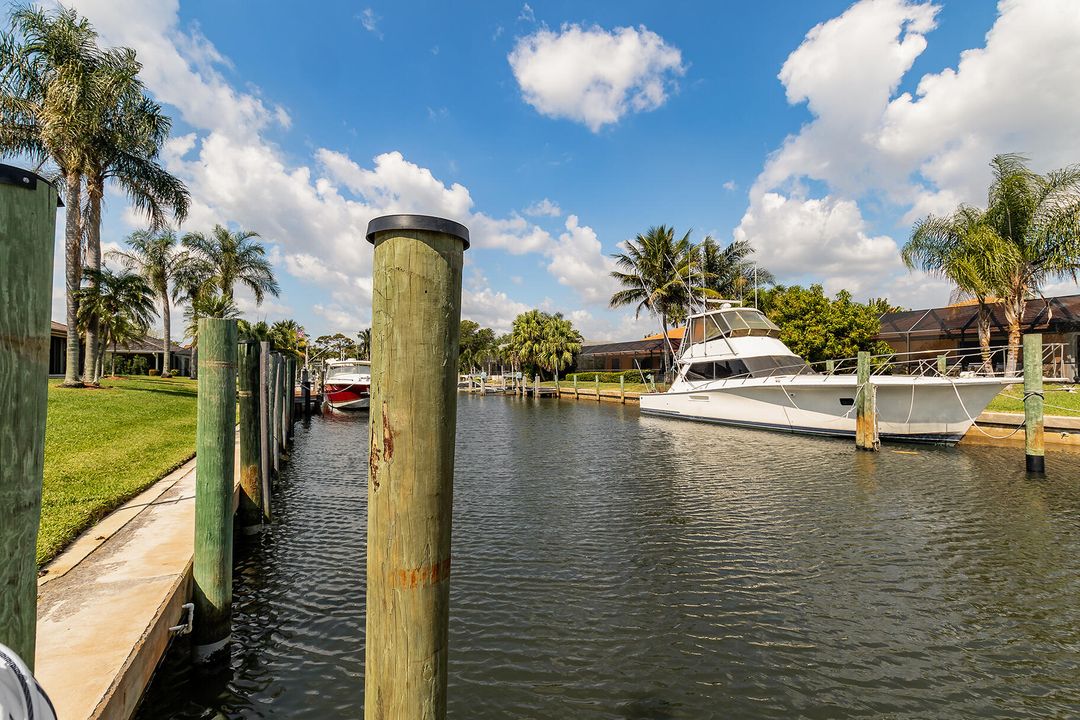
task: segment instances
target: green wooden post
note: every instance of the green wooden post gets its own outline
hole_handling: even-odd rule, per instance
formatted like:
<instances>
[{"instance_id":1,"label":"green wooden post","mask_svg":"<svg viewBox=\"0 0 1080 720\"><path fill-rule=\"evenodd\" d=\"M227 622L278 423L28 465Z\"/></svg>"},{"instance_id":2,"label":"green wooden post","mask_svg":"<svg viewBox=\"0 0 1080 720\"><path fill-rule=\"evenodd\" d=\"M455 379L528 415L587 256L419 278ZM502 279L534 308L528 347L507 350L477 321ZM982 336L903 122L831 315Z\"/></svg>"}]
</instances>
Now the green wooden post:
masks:
<instances>
[{"instance_id":1,"label":"green wooden post","mask_svg":"<svg viewBox=\"0 0 1080 720\"><path fill-rule=\"evenodd\" d=\"M827 359L825 362L826 366L826 370L827 374L832 375L835 370L835 359Z\"/></svg>"},{"instance_id":2,"label":"green wooden post","mask_svg":"<svg viewBox=\"0 0 1080 720\"><path fill-rule=\"evenodd\" d=\"M456 223L426 216L398 215L371 220L367 239L374 243L371 400L367 558L367 596L365 716L368 720L396 718L445 719L451 555L451 521L456 421L456 373L458 354L463 250L468 247L468 229Z\"/></svg>"},{"instance_id":3,"label":"green wooden post","mask_svg":"<svg viewBox=\"0 0 1080 720\"><path fill-rule=\"evenodd\" d=\"M578 378L576 372L573 379L573 387L575 401L579 397Z\"/></svg>"},{"instance_id":4,"label":"green wooden post","mask_svg":"<svg viewBox=\"0 0 1080 720\"><path fill-rule=\"evenodd\" d=\"M600 400L600 386L599 375L598 373L594 375L595 386L595 390L597 402L601 401Z\"/></svg>"},{"instance_id":5,"label":"green wooden post","mask_svg":"<svg viewBox=\"0 0 1080 720\"><path fill-rule=\"evenodd\" d=\"M271 395L270 390L271 373L270 364L270 343L262 340L259 344L259 399L258 403L260 438L260 474L263 502L262 506L263 522L268 523L271 518L271 493L273 462L271 456L272 449L271 442L271 432L272 428L270 402Z\"/></svg>"},{"instance_id":6,"label":"green wooden post","mask_svg":"<svg viewBox=\"0 0 1080 720\"><path fill-rule=\"evenodd\" d=\"M937 370L939 374L943 376L947 375L947 354L941 354L937 356Z\"/></svg>"},{"instance_id":7,"label":"green wooden post","mask_svg":"<svg viewBox=\"0 0 1080 720\"><path fill-rule=\"evenodd\" d=\"M233 495L235 464L236 379L237 365L237 321L232 319L204 318L199 320L200 367L198 381L196 460L195 534L193 572L195 614L193 626L193 648L197 660L204 660L227 646L231 632L233 529Z\"/></svg>"},{"instance_id":8,"label":"green wooden post","mask_svg":"<svg viewBox=\"0 0 1080 720\"><path fill-rule=\"evenodd\" d=\"M880 444L878 437L874 387L871 381L870 353L865 351L858 352L857 378L858 386L856 407L857 411L856 424L856 448L864 450L877 450Z\"/></svg>"},{"instance_id":9,"label":"green wooden post","mask_svg":"<svg viewBox=\"0 0 1080 720\"><path fill-rule=\"evenodd\" d=\"M281 418L280 409L281 401L280 394L281 358L280 353L271 353L271 383L270 387L271 399L270 407L271 411L271 444L273 471L275 479L280 475L282 446L281 441Z\"/></svg>"},{"instance_id":10,"label":"green wooden post","mask_svg":"<svg viewBox=\"0 0 1080 720\"><path fill-rule=\"evenodd\" d=\"M260 419L259 398L259 369L260 359L258 345L254 340L239 343L238 352L239 443L240 447L240 479L241 489L238 516L240 525L248 532L257 531L262 525L264 499L262 495Z\"/></svg>"},{"instance_id":11,"label":"green wooden post","mask_svg":"<svg viewBox=\"0 0 1080 720\"><path fill-rule=\"evenodd\" d=\"M540 398L540 376L536 374L534 382L534 395L536 398Z\"/></svg>"},{"instance_id":12,"label":"green wooden post","mask_svg":"<svg viewBox=\"0 0 1080 720\"><path fill-rule=\"evenodd\" d=\"M554 381L556 396L557 399L561 396L561 392L559 379L558 370L555 371Z\"/></svg>"},{"instance_id":13,"label":"green wooden post","mask_svg":"<svg viewBox=\"0 0 1080 720\"><path fill-rule=\"evenodd\" d=\"M1042 334L1028 334L1023 339L1025 433L1025 451L1026 469L1030 474L1045 475L1043 369Z\"/></svg>"},{"instance_id":14,"label":"green wooden post","mask_svg":"<svg viewBox=\"0 0 1080 720\"><path fill-rule=\"evenodd\" d=\"M286 359L286 393L285 418L286 436L290 447L293 437L293 428L295 413L295 383L296 361L294 357L288 356Z\"/></svg>"},{"instance_id":15,"label":"green wooden post","mask_svg":"<svg viewBox=\"0 0 1080 720\"><path fill-rule=\"evenodd\" d=\"M287 391L289 372L289 360L286 356L282 355L281 360L281 370L279 374L279 381L280 403L279 407L280 423L280 438L283 455L283 460L287 460L290 446L289 439L289 425L288 421L289 415L289 399Z\"/></svg>"},{"instance_id":16,"label":"green wooden post","mask_svg":"<svg viewBox=\"0 0 1080 720\"><path fill-rule=\"evenodd\" d=\"M0 642L9 647L33 670L35 651L37 588L36 543L40 519L51 329L52 273L58 196L56 190L42 178L24 170L0 164L0 409L0 591Z\"/></svg>"},{"instance_id":17,"label":"green wooden post","mask_svg":"<svg viewBox=\"0 0 1080 720\"><path fill-rule=\"evenodd\" d=\"M620 402L624 405L626 400L625 393L625 375L620 375Z\"/></svg>"}]
</instances>

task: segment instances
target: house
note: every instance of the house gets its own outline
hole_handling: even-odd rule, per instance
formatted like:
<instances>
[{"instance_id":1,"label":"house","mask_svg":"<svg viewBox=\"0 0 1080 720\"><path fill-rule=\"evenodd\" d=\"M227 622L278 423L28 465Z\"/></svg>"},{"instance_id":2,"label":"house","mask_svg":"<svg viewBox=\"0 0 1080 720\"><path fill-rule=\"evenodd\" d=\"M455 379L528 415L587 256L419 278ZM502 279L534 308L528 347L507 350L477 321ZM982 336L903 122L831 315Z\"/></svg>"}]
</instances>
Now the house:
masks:
<instances>
[{"instance_id":1,"label":"house","mask_svg":"<svg viewBox=\"0 0 1080 720\"><path fill-rule=\"evenodd\" d=\"M887 342L896 353L927 352L978 348L978 305L974 300L943 307L887 313L881 317L881 329L876 338ZM1056 297L1032 299L1027 302L1021 325L1021 333L1042 333L1044 344L1060 343L1064 346L1063 371L1066 378L1076 380L1080 355L1080 294ZM990 346L1004 346L1008 344L1008 330L1002 303L998 302L992 305ZM1002 359L994 358L996 369L1001 369Z\"/></svg>"},{"instance_id":2,"label":"house","mask_svg":"<svg viewBox=\"0 0 1080 720\"><path fill-rule=\"evenodd\" d=\"M620 342L594 343L583 344L582 349L578 356L576 366L579 371L601 370L606 371L614 371L640 369L662 374L668 368L671 354L665 350L665 342L663 334L656 334L637 340ZM678 328L667 331L673 350L677 353L686 328Z\"/></svg>"},{"instance_id":3,"label":"house","mask_svg":"<svg viewBox=\"0 0 1080 720\"><path fill-rule=\"evenodd\" d=\"M127 363L139 358L144 358L145 368L161 371L163 367L163 340L149 335L131 343L117 346L116 355L118 362L122 359ZM65 324L53 321L51 329L49 364L49 374L53 376L62 376L66 373L67 328ZM192 351L173 342L171 346L170 364L175 374L190 375ZM110 369L112 346L105 348L105 369L107 373ZM80 367L85 360L85 347L80 340Z\"/></svg>"}]
</instances>

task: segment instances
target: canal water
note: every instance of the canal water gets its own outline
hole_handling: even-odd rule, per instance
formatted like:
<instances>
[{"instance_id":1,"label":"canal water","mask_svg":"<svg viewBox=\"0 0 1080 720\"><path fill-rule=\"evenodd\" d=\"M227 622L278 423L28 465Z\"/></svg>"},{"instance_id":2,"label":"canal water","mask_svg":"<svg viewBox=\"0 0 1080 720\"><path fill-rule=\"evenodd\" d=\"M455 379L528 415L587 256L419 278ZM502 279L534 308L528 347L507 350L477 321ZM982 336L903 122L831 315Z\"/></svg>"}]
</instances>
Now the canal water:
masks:
<instances>
[{"instance_id":1,"label":"canal water","mask_svg":"<svg viewBox=\"0 0 1080 720\"><path fill-rule=\"evenodd\" d=\"M1060 718L1080 716L1080 457L1051 453L1047 481L1024 478L1022 450L984 447L948 449L886 446L879 454L857 453L849 442L734 429L640 416L635 406L460 395L455 483L449 714L458 720L518 718ZM277 491L273 530L236 548L234 643L227 661L209 670L191 670L179 640L146 695L139 718L355 718L362 717L367 417L328 416L298 423L293 458Z\"/></svg>"}]
</instances>

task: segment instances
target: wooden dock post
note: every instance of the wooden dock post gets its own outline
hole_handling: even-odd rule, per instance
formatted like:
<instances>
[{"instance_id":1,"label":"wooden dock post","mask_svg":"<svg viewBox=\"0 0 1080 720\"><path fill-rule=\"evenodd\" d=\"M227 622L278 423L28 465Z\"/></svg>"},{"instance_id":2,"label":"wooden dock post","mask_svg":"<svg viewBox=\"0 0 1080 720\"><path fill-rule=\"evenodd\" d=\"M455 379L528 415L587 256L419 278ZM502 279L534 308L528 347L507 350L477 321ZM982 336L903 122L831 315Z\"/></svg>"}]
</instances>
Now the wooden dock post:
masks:
<instances>
[{"instance_id":1,"label":"wooden dock post","mask_svg":"<svg viewBox=\"0 0 1080 720\"><path fill-rule=\"evenodd\" d=\"M539 374L536 374L534 382L534 397L539 398L541 393L540 384L541 383Z\"/></svg>"},{"instance_id":2,"label":"wooden dock post","mask_svg":"<svg viewBox=\"0 0 1080 720\"><path fill-rule=\"evenodd\" d=\"M261 468L261 449L259 396L260 358L256 341L243 341L238 346L238 371L237 375L239 407L240 480L241 488L238 511L239 524L248 532L258 530L262 523L263 506Z\"/></svg>"},{"instance_id":3,"label":"wooden dock post","mask_svg":"<svg viewBox=\"0 0 1080 720\"><path fill-rule=\"evenodd\" d=\"M294 433L295 411L296 357L289 356L286 360L287 365L285 394L286 396L285 416L286 420L286 433L289 446L291 447Z\"/></svg>"},{"instance_id":4,"label":"wooden dock post","mask_svg":"<svg viewBox=\"0 0 1080 720\"><path fill-rule=\"evenodd\" d=\"M947 354L939 354L937 357L937 370L940 375L946 376L948 371L947 368Z\"/></svg>"},{"instance_id":5,"label":"wooden dock post","mask_svg":"<svg viewBox=\"0 0 1080 720\"><path fill-rule=\"evenodd\" d=\"M288 364L285 356L282 353L279 357L278 386L278 398L276 411L278 416L278 437L282 459L283 462L288 458L287 407L285 389L287 378Z\"/></svg>"},{"instance_id":6,"label":"wooden dock post","mask_svg":"<svg viewBox=\"0 0 1080 720\"><path fill-rule=\"evenodd\" d=\"M426 216L396 215L372 219L367 236L374 246L372 339L373 343L368 500L365 716L368 720L396 718L445 719L447 675L452 502L456 421L456 389L463 252L469 245L468 229L458 223Z\"/></svg>"},{"instance_id":7,"label":"wooden dock post","mask_svg":"<svg viewBox=\"0 0 1080 720\"><path fill-rule=\"evenodd\" d=\"M307 366L304 366L301 372L302 402L304 410L304 417L309 418L311 413L310 402L310 391L311 387L310 378L310 374Z\"/></svg>"},{"instance_id":8,"label":"wooden dock post","mask_svg":"<svg viewBox=\"0 0 1080 720\"><path fill-rule=\"evenodd\" d=\"M58 195L54 187L33 173L7 165L0 165L0 409L0 442L4 446L0 463L0 588L0 642L13 650L32 671L35 665L37 586L36 542L40 520L48 382L54 242Z\"/></svg>"},{"instance_id":9,"label":"wooden dock post","mask_svg":"<svg viewBox=\"0 0 1080 720\"><path fill-rule=\"evenodd\" d=\"M576 401L579 396L578 377L575 372L573 379L573 385L574 397Z\"/></svg>"},{"instance_id":10,"label":"wooden dock post","mask_svg":"<svg viewBox=\"0 0 1080 720\"><path fill-rule=\"evenodd\" d=\"M558 370L556 369L554 377L555 393L556 398L561 397L561 392L559 379Z\"/></svg>"},{"instance_id":11,"label":"wooden dock post","mask_svg":"<svg viewBox=\"0 0 1080 720\"><path fill-rule=\"evenodd\" d=\"M620 374L620 402L624 405L626 401L625 390L625 375Z\"/></svg>"},{"instance_id":12,"label":"wooden dock post","mask_svg":"<svg viewBox=\"0 0 1080 720\"><path fill-rule=\"evenodd\" d=\"M835 359L827 359L825 362L826 370L827 374L832 375L835 370Z\"/></svg>"},{"instance_id":13,"label":"wooden dock post","mask_svg":"<svg viewBox=\"0 0 1080 720\"><path fill-rule=\"evenodd\" d=\"M594 375L596 399L598 403L600 400L600 389L599 372Z\"/></svg>"},{"instance_id":14,"label":"wooden dock post","mask_svg":"<svg viewBox=\"0 0 1080 720\"><path fill-rule=\"evenodd\" d=\"M1025 462L1027 472L1037 475L1045 475L1043 370L1043 357L1042 334L1026 334L1023 339L1025 433Z\"/></svg>"},{"instance_id":15,"label":"wooden dock post","mask_svg":"<svg viewBox=\"0 0 1080 720\"><path fill-rule=\"evenodd\" d=\"M272 428L270 402L271 394L270 385L272 373L270 367L271 358L270 351L270 343L262 340L259 344L259 404L260 456L260 471L263 503L262 507L263 521L268 523L271 518L271 492L273 462L271 457L272 447Z\"/></svg>"},{"instance_id":16,"label":"wooden dock post","mask_svg":"<svg viewBox=\"0 0 1080 720\"><path fill-rule=\"evenodd\" d=\"M234 319L202 318L199 323L200 366L198 379L196 463L195 531L193 573L193 591L195 610L193 629L193 649L197 660L204 660L228 645L231 632L233 537L233 504L236 405L237 323Z\"/></svg>"},{"instance_id":17,"label":"wooden dock post","mask_svg":"<svg viewBox=\"0 0 1080 720\"><path fill-rule=\"evenodd\" d=\"M271 354L271 384L270 389L271 399L270 403L271 417L271 443L273 471L275 479L279 476L281 467L281 456L282 452L281 435L280 390L281 358L279 353L275 352Z\"/></svg>"},{"instance_id":18,"label":"wooden dock post","mask_svg":"<svg viewBox=\"0 0 1080 720\"><path fill-rule=\"evenodd\" d=\"M856 402L857 415L856 420L856 448L863 450L877 450L880 444L878 436L874 387L871 381L870 353L865 351L858 352L857 378L858 386Z\"/></svg>"}]
</instances>

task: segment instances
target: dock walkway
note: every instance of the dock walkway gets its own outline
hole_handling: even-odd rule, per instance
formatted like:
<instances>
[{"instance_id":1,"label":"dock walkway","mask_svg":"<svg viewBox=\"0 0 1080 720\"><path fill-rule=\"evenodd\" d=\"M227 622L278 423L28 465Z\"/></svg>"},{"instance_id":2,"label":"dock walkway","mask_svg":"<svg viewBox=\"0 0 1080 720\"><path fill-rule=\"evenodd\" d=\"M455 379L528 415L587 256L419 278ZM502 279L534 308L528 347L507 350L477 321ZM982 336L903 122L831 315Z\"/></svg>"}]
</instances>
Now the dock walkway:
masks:
<instances>
[{"instance_id":1,"label":"dock walkway","mask_svg":"<svg viewBox=\"0 0 1080 720\"><path fill-rule=\"evenodd\" d=\"M39 582L36 666L35 673L63 720L126 720L133 714L149 681L170 640L170 627L183 623L183 605L190 598L194 535L195 463L192 459L95 525L47 566Z\"/></svg>"}]
</instances>

